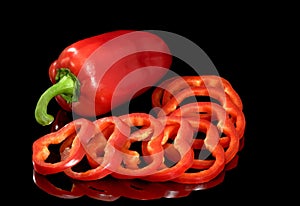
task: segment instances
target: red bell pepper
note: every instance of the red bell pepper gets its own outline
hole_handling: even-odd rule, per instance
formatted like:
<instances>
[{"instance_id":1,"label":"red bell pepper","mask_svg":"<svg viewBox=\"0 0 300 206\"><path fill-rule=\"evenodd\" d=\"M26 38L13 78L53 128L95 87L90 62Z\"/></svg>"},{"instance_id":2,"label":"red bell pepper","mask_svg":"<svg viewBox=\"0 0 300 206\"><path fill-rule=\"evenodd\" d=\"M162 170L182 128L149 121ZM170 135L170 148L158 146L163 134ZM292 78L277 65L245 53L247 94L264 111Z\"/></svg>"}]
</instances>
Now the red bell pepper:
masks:
<instances>
[{"instance_id":1,"label":"red bell pepper","mask_svg":"<svg viewBox=\"0 0 300 206\"><path fill-rule=\"evenodd\" d=\"M59 105L65 110L74 112L78 115L93 117L101 115L109 112L114 108L141 94L160 80L166 73L170 67L172 60L169 49L165 42L158 36L150 32L143 31L123 30L118 30L105 33L81 40L72 44L64 49L57 59L49 67L49 76L53 85L43 93L37 103L35 111L35 117L38 123L42 125L50 125L54 119L52 115L47 114L47 107L51 99L55 98Z\"/></svg>"}]
</instances>

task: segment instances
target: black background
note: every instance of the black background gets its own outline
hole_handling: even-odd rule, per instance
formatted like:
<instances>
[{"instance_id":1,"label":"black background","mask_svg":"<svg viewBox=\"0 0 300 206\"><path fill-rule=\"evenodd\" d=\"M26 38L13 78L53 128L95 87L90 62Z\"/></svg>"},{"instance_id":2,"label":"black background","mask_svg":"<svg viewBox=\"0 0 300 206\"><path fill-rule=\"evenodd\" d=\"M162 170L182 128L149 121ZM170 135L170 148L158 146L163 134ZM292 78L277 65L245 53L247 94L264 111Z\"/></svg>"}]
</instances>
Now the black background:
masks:
<instances>
[{"instance_id":1,"label":"black background","mask_svg":"<svg viewBox=\"0 0 300 206\"><path fill-rule=\"evenodd\" d=\"M280 199L284 196L272 194L278 184L282 182L284 178L276 179L278 173L274 166L275 161L270 151L270 142L272 127L266 126L265 122L270 112L267 103L274 93L262 73L267 70L270 59L267 54L273 41L270 37L277 28L278 18L271 13L265 13L267 7L258 6L248 7L242 6L225 10L222 6L217 9L213 6L207 7L201 7L191 11L194 6L187 8L181 8L175 11L171 8L159 10L153 9L145 10L140 8L129 12L118 12L114 9L108 10L109 15L103 13L107 7L84 14L80 10L64 9L58 6L53 8L55 12L44 5L42 9L34 10L28 18L29 11L24 11L22 28L17 26L13 27L16 45L22 64L21 73L17 76L24 81L25 74L26 98L13 103L19 108L23 108L26 104L26 111L22 115L21 125L26 129L22 131L22 148L26 148L22 162L22 169L14 170L18 177L11 180L9 194L15 194L26 190L26 202L32 205L48 204L53 205L121 205L140 204L149 205L158 204L187 205L210 204L216 202L226 204L256 203L263 200L267 202L271 199ZM187 38L203 49L213 62L221 76L229 80L240 96L244 105L244 112L246 119L245 144L243 149L239 154L238 166L232 170L226 173L224 181L219 185L210 189L192 192L190 196L178 199L163 199L148 201L141 201L121 198L114 202L104 202L86 197L75 199L63 199L52 196L39 189L34 183L32 178L31 147L34 140L49 132L50 128L38 125L34 118L34 109L39 97L51 84L48 77L48 67L58 56L64 48L74 42L87 37L118 29L157 30L172 32ZM60 109L55 102L51 102L50 111L54 113ZM93 6L89 5L85 10L89 11ZM15 58L15 65L19 63ZM23 184L25 178L27 184Z\"/></svg>"}]
</instances>

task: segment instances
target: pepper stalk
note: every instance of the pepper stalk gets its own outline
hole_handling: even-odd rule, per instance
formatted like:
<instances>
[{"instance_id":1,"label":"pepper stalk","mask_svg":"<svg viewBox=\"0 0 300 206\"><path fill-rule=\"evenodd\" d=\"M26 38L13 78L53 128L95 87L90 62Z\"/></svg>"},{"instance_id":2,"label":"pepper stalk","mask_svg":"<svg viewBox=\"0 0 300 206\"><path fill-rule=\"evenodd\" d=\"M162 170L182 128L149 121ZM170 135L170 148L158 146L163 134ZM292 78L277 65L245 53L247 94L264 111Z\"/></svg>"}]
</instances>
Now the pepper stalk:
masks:
<instances>
[{"instance_id":1,"label":"pepper stalk","mask_svg":"<svg viewBox=\"0 0 300 206\"><path fill-rule=\"evenodd\" d=\"M45 91L40 97L37 103L35 111L35 117L37 122L43 126L49 125L54 121L54 117L51 115L47 113L47 108L50 101L50 100L54 98L55 96L60 95L65 99L67 103L70 103L78 101L78 98L80 94L80 83L76 76L70 72L71 71L67 68L62 68L57 70L57 73L55 78L56 82L55 84L54 84Z\"/></svg>"}]
</instances>

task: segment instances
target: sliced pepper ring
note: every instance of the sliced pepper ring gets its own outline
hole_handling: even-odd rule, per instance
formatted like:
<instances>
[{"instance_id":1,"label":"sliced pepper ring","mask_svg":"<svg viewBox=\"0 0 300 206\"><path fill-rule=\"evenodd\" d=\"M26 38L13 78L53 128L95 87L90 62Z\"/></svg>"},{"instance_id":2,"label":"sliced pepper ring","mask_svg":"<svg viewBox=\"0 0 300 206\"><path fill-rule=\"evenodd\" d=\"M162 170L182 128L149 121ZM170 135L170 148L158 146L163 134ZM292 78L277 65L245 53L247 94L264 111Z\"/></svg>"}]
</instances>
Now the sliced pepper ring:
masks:
<instances>
[{"instance_id":1,"label":"sliced pepper ring","mask_svg":"<svg viewBox=\"0 0 300 206\"><path fill-rule=\"evenodd\" d=\"M214 117L212 118L217 121L216 125L219 131L220 143L225 150L225 162L226 164L234 158L239 149L239 138L235 128L232 122L226 114L226 112L219 104L212 102L197 102L195 103L191 103L184 105L178 109L171 113L171 116L180 116L187 119L194 129L198 129L200 127L199 124L203 118L200 117L204 113ZM194 116L198 113L198 117ZM197 141L202 141L201 139ZM223 134L224 136L220 136Z\"/></svg>"},{"instance_id":2,"label":"sliced pepper ring","mask_svg":"<svg viewBox=\"0 0 300 206\"><path fill-rule=\"evenodd\" d=\"M233 103L228 95L220 90L216 88L212 87L208 88L204 87L190 87L192 88L185 89L181 91L175 96L170 99L161 109L158 113L157 115L158 117L166 115L169 115L177 109L178 109L179 105L187 98L193 96L208 96L218 101L220 105L224 108L226 112L231 118L236 128L238 134L240 138L243 136L245 128L245 118L243 112Z\"/></svg>"},{"instance_id":3,"label":"sliced pepper ring","mask_svg":"<svg viewBox=\"0 0 300 206\"><path fill-rule=\"evenodd\" d=\"M224 91L230 98L237 107L241 110L243 110L243 105L241 99L238 94L233 88L231 84L225 79L219 76L213 75L203 75L201 76L190 76L174 77L169 79L165 81L158 87L153 91L152 98L152 105L155 107L163 107L171 98L184 89L191 87L212 87L220 89Z\"/></svg>"},{"instance_id":4,"label":"sliced pepper ring","mask_svg":"<svg viewBox=\"0 0 300 206\"><path fill-rule=\"evenodd\" d=\"M119 145L125 145L127 138L127 136L130 132L130 128L118 118L113 116L101 118L93 122L95 126L97 132L93 136L89 136L89 140L81 140L89 161L93 161L94 167L91 168L85 171L75 171L71 168L64 170L65 174L74 179L81 180L97 180L102 178L112 173L121 163L122 158L118 150L122 147ZM105 135L101 132L110 127L110 132ZM112 124L114 129L111 129Z\"/></svg>"},{"instance_id":5,"label":"sliced pepper ring","mask_svg":"<svg viewBox=\"0 0 300 206\"><path fill-rule=\"evenodd\" d=\"M225 153L223 148L218 140L219 136L217 127L210 122L206 120L201 120L200 123L199 131L207 133L204 141L199 141L202 143L200 148L198 146L199 143L198 139L195 139L193 146L194 149L201 148L201 149L209 151L211 155L216 159L212 160L206 160L194 159L194 164L190 167L193 169L198 169L200 170L196 172L191 172L188 170L179 176L171 180L175 182L187 184L197 184L207 182L212 180L218 176L224 169L225 165ZM200 169L199 168L197 164L200 160L202 165L208 162L209 167L205 167Z\"/></svg>"},{"instance_id":6,"label":"sliced pepper ring","mask_svg":"<svg viewBox=\"0 0 300 206\"><path fill-rule=\"evenodd\" d=\"M131 133L128 137L127 144L123 147L122 152L118 151L122 155L123 161L116 170L111 175L117 178L124 179L129 179L142 177L148 175L153 174L156 170L162 163L164 154L162 145L163 135L163 126L161 122L149 114L143 113L132 113L118 117L124 122L131 128L136 127L137 131ZM145 156L140 156L138 151L131 150L130 146L135 142L140 142L145 140L148 148L149 155ZM147 164L140 166L140 161L146 159ZM141 127L142 133L138 132L140 128Z\"/></svg>"},{"instance_id":7,"label":"sliced pepper ring","mask_svg":"<svg viewBox=\"0 0 300 206\"><path fill-rule=\"evenodd\" d=\"M52 174L60 172L77 164L85 156L85 152L81 144L80 136L85 136L90 134L92 123L85 119L81 118L73 121L67 124L59 130L55 132L50 133L34 141L32 148L33 151L32 158L34 170L39 173L44 175L48 174ZM51 152L48 147L51 145L57 145L62 144L64 140L68 140L68 148L65 143L63 151L61 151L62 156L60 161L56 162L47 162L47 158L49 157Z\"/></svg>"},{"instance_id":8,"label":"sliced pepper ring","mask_svg":"<svg viewBox=\"0 0 300 206\"><path fill-rule=\"evenodd\" d=\"M160 168L158 168L156 172L150 175L141 178L141 179L149 181L157 182L161 182L170 180L178 176L187 170L193 164L194 156L193 150L191 146L193 141L193 129L189 123L189 122L184 119L180 117L168 117L165 119L160 119L166 125L164 131L164 141L163 143L165 155L166 157L171 155L175 152L177 157L176 157L174 162L170 166L165 163L162 164ZM143 154L149 154L148 148L147 146L147 142L143 142L142 146ZM168 143L168 139L174 142L172 143ZM173 159L172 155L169 159Z\"/></svg>"}]
</instances>

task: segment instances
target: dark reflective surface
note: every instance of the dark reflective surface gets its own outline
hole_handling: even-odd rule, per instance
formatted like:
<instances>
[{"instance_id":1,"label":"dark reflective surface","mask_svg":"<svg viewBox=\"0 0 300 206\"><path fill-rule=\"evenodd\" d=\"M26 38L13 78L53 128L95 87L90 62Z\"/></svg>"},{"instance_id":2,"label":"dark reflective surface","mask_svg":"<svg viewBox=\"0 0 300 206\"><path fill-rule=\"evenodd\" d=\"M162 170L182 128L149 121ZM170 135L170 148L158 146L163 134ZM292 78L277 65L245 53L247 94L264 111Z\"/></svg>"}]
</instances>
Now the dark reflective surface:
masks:
<instances>
[{"instance_id":1,"label":"dark reflective surface","mask_svg":"<svg viewBox=\"0 0 300 206\"><path fill-rule=\"evenodd\" d=\"M192 192L196 192L200 190L204 190L216 187L223 182L226 171L230 170L236 167L238 163L238 154L231 162L227 164L225 169L214 179L208 182L200 184L182 184L170 181L159 183L145 181L137 179L119 179L108 176L99 180L93 181L82 181L74 180L61 173L50 175L40 175L33 170L33 180L37 187L44 191L46 193L53 196L64 199L73 199L80 198L84 196L94 199L109 202L115 201L122 197L135 200L155 200L163 198L180 198L189 196Z\"/></svg>"},{"instance_id":2,"label":"dark reflective surface","mask_svg":"<svg viewBox=\"0 0 300 206\"><path fill-rule=\"evenodd\" d=\"M85 196L90 198L107 202L112 202L116 201L122 197L134 200L156 200L164 198L179 198L188 197L193 192L197 192L200 190L205 190L216 187L224 181L226 171L230 170L236 167L238 163L238 156L236 156L216 178L208 182L200 184L181 184L169 181L161 183L149 182L137 179L123 180L125 179L119 179L108 176L99 180L91 181L80 181L71 179L62 173L51 175L40 175L33 170L33 181L37 187L52 196L64 199L76 199Z\"/></svg>"}]
</instances>

